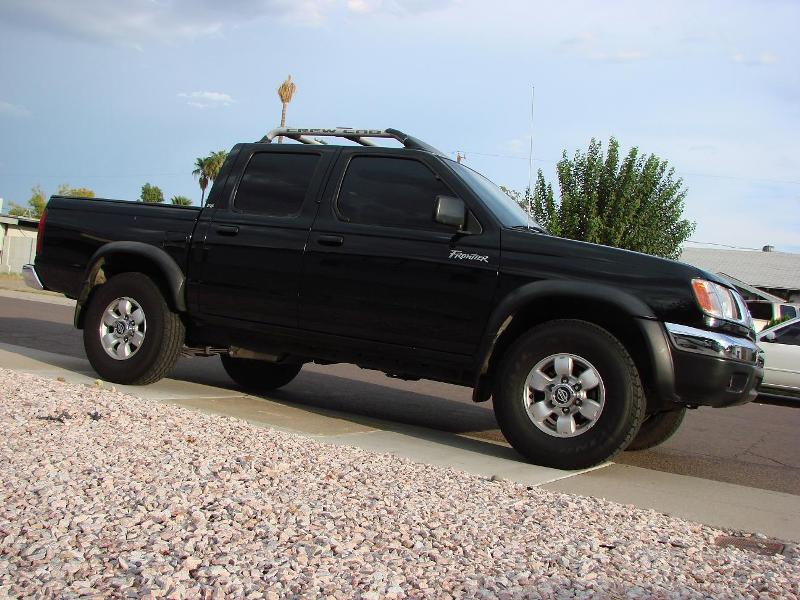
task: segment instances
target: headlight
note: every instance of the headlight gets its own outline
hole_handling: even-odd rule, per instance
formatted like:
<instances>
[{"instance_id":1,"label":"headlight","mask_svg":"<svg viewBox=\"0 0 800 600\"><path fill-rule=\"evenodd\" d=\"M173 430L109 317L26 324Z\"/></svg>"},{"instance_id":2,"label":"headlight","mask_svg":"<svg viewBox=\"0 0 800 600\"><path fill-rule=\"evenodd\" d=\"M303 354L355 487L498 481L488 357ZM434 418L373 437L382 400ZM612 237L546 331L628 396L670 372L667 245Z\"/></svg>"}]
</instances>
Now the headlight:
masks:
<instances>
[{"instance_id":1,"label":"headlight","mask_svg":"<svg viewBox=\"0 0 800 600\"><path fill-rule=\"evenodd\" d=\"M692 290L697 301L704 313L712 317L735 321L744 322L747 320L747 315L741 314L739 307L739 303L736 302L733 291L726 287L713 282L701 279L692 279Z\"/></svg>"}]
</instances>

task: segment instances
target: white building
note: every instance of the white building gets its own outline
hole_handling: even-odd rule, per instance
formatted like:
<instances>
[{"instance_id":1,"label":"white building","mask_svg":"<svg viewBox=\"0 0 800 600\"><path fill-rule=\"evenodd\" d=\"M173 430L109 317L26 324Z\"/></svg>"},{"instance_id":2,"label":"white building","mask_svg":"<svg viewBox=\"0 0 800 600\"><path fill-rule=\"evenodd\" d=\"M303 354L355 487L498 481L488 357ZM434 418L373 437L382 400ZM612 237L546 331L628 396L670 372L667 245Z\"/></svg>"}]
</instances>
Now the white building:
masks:
<instances>
[{"instance_id":1,"label":"white building","mask_svg":"<svg viewBox=\"0 0 800 600\"><path fill-rule=\"evenodd\" d=\"M21 273L23 264L32 263L35 256L38 219L23 217L18 217L0 214L0 273Z\"/></svg>"}]
</instances>

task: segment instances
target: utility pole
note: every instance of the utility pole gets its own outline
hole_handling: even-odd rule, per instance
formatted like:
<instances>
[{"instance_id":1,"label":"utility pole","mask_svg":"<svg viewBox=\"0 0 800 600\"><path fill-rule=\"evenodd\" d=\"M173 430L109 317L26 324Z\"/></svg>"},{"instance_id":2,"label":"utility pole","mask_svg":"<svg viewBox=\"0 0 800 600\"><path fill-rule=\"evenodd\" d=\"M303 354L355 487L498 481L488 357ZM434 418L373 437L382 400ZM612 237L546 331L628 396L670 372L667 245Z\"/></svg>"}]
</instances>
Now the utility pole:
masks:
<instances>
[{"instance_id":1,"label":"utility pole","mask_svg":"<svg viewBox=\"0 0 800 600\"><path fill-rule=\"evenodd\" d=\"M460 151L457 151L457 154L456 159L457 163L461 164L462 160L466 158L465 154L464 156Z\"/></svg>"}]
</instances>

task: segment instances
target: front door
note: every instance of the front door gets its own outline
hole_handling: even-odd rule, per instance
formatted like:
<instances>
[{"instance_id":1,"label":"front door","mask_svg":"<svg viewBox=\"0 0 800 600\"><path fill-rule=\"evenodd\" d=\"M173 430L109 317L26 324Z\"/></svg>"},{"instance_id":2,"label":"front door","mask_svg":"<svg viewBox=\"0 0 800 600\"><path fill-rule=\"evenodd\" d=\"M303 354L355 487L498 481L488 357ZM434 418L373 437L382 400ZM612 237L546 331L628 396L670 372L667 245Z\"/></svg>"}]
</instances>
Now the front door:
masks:
<instances>
[{"instance_id":1,"label":"front door","mask_svg":"<svg viewBox=\"0 0 800 600\"><path fill-rule=\"evenodd\" d=\"M473 235L459 234L455 229L434 222L434 205L437 195L458 195L436 171L436 158L420 153L380 154L346 150L341 153L329 191L314 223L304 261L304 273L301 289L300 327L346 337L465 355L472 354L479 341L497 284L499 257L499 235L481 228L474 215L470 214L476 228Z\"/></svg>"}]
</instances>

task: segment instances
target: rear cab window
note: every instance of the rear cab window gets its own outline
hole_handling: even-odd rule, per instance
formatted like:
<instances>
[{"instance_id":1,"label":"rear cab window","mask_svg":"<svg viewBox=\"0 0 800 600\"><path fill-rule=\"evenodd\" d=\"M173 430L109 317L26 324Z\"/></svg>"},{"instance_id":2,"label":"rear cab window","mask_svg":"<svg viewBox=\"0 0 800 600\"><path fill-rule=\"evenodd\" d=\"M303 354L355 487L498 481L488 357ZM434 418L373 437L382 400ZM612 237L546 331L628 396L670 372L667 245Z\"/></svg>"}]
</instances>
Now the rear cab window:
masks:
<instances>
[{"instance_id":1,"label":"rear cab window","mask_svg":"<svg viewBox=\"0 0 800 600\"><path fill-rule=\"evenodd\" d=\"M255 152L251 157L238 184L233 203L233 211L250 213L279 218L291 218L299 215L309 190L311 182L321 158L320 154L308 153Z\"/></svg>"}]
</instances>

